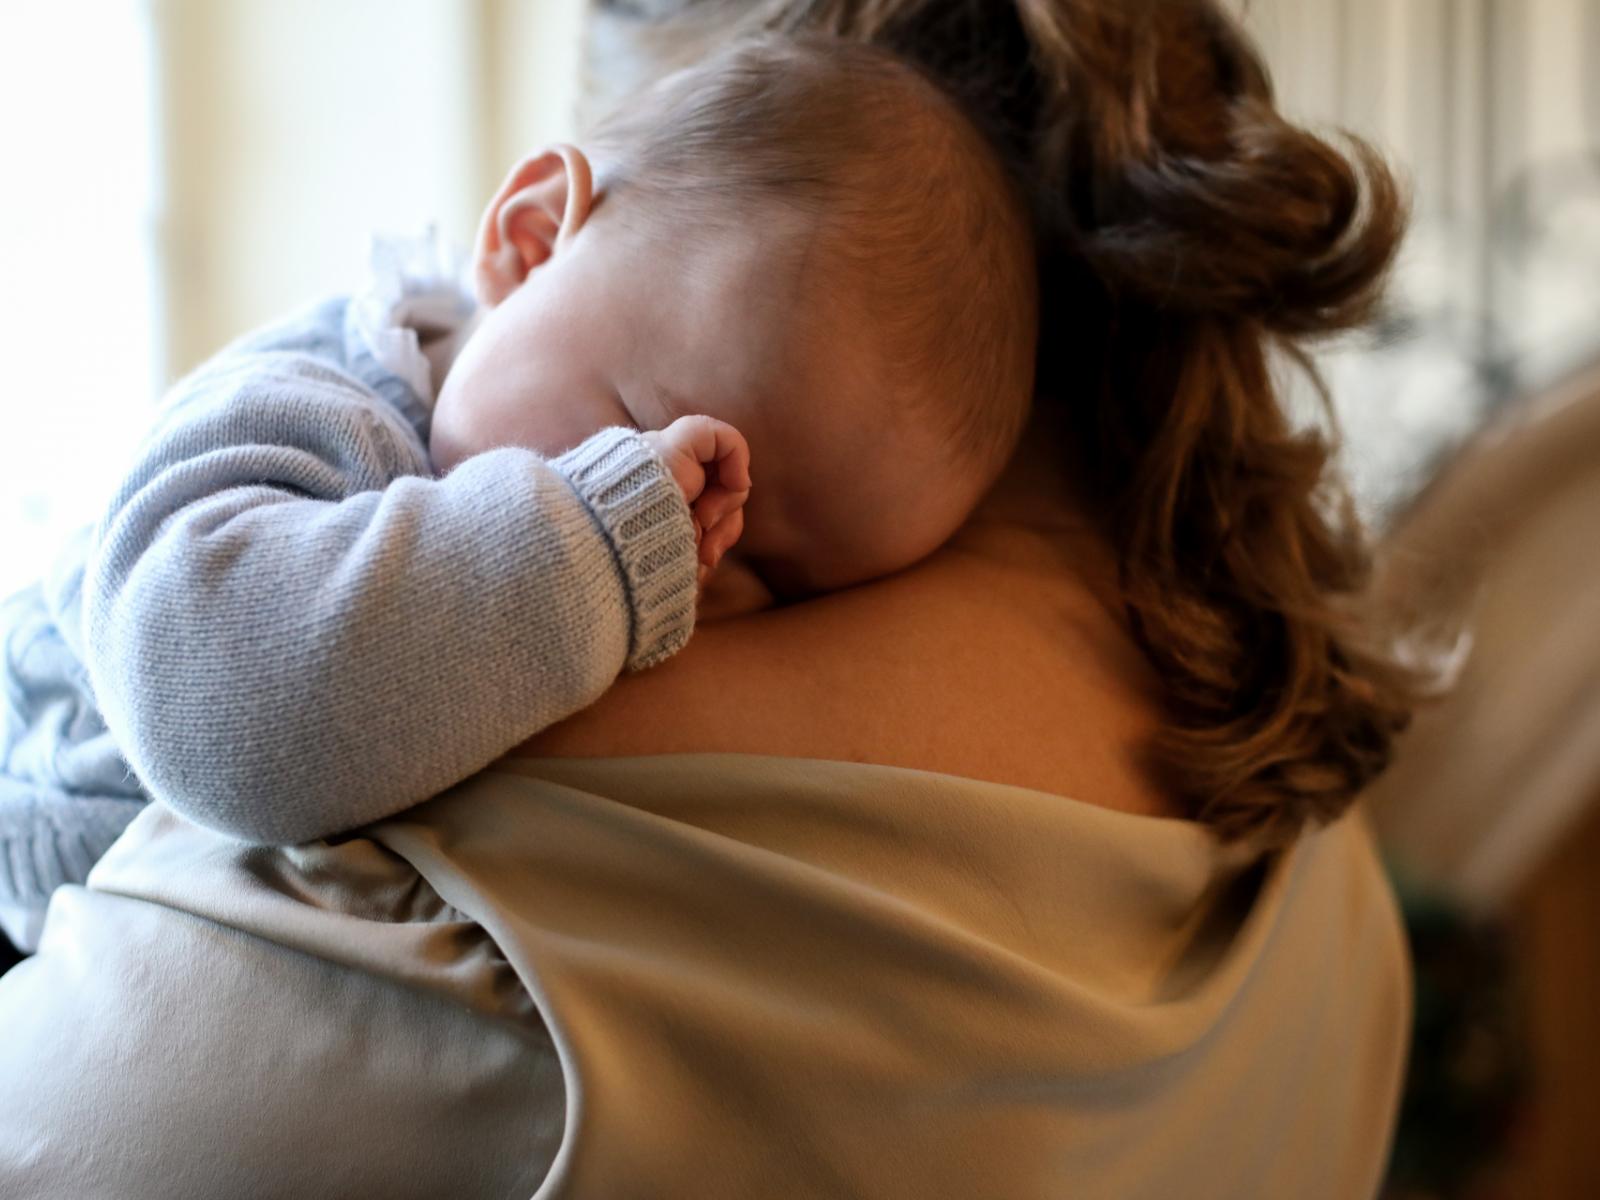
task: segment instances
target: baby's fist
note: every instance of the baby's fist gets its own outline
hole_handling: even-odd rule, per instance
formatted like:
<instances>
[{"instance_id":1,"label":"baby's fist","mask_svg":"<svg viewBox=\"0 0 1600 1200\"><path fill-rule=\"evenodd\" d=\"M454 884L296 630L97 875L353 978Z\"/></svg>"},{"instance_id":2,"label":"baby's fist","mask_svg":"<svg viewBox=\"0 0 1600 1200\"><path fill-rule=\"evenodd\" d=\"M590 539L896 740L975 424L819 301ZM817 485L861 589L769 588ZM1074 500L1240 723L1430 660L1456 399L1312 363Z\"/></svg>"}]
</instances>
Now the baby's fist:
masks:
<instances>
[{"instance_id":1,"label":"baby's fist","mask_svg":"<svg viewBox=\"0 0 1600 1200\"><path fill-rule=\"evenodd\" d=\"M737 542L743 530L743 508L751 488L748 445L737 429L725 422L703 415L693 415L678 418L663 429L645 431L640 435L658 452L691 508L703 574L716 567L724 553Z\"/></svg>"}]
</instances>

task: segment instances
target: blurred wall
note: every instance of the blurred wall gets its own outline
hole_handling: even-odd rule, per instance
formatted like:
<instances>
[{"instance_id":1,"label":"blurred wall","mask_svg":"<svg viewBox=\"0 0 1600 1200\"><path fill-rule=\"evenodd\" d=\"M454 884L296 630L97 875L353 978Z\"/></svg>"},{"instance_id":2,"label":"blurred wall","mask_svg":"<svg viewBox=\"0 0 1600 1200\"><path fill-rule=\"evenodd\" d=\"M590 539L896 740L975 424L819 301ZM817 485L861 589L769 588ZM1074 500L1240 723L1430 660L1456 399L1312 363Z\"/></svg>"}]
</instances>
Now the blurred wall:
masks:
<instances>
[{"instance_id":1,"label":"blurred wall","mask_svg":"<svg viewBox=\"0 0 1600 1200\"><path fill-rule=\"evenodd\" d=\"M158 251L165 264L165 373L170 380L233 336L323 292L358 284L369 231L407 232L436 219L446 235L467 246L482 205L518 150L569 134L582 4L570 0L152 0L159 73L163 192L158 205Z\"/></svg>"}]
</instances>

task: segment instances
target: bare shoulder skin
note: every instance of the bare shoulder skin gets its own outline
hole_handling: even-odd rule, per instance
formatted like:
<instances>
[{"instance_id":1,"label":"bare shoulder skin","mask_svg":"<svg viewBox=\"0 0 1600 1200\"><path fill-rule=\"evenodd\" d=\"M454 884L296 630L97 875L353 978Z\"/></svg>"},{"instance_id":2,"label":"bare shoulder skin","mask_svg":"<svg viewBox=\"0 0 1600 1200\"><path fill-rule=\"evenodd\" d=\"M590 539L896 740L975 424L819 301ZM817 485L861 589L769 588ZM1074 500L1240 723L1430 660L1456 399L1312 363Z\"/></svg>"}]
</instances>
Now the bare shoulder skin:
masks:
<instances>
[{"instance_id":1,"label":"bare shoulder skin","mask_svg":"<svg viewBox=\"0 0 1600 1200\"><path fill-rule=\"evenodd\" d=\"M887 578L793 605L761 608L764 596L725 564L689 647L659 668L622 678L597 704L531 739L513 753L524 756L617 756L720 751L880 763L1029 787L1117 810L1161 816L1181 816L1176 804L1141 769L1138 750L1158 722L1158 685L1107 590L1111 557L1074 514L1045 454L1023 451L1003 481L952 540L922 562Z\"/></svg>"}]
</instances>

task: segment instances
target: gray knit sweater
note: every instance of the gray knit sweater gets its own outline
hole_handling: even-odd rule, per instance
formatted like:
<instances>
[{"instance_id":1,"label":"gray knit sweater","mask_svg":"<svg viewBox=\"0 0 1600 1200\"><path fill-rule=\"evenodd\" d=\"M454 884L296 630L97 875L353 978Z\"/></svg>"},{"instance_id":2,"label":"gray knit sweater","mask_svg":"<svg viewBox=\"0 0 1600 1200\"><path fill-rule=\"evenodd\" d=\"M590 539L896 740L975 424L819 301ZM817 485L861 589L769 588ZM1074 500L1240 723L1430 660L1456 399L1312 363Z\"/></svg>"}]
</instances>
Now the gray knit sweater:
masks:
<instances>
[{"instance_id":1,"label":"gray knit sweater","mask_svg":"<svg viewBox=\"0 0 1600 1200\"><path fill-rule=\"evenodd\" d=\"M11 613L61 663L23 687L8 668L6 742L0 749L0 895L37 895L81 874L100 848L85 848L58 805L120 791L102 761L105 786L50 777L71 734L38 698L74 692L79 731L93 735L103 760L108 735L145 791L198 822L248 840L288 844L330 835L395 813L464 779L530 735L595 701L622 670L647 667L677 652L693 630L697 557L689 508L660 459L634 430L608 428L554 460L514 447L483 453L436 480L425 451L428 410L412 388L374 360L339 297L235 343L175 387L94 536L84 543L80 601Z\"/></svg>"}]
</instances>

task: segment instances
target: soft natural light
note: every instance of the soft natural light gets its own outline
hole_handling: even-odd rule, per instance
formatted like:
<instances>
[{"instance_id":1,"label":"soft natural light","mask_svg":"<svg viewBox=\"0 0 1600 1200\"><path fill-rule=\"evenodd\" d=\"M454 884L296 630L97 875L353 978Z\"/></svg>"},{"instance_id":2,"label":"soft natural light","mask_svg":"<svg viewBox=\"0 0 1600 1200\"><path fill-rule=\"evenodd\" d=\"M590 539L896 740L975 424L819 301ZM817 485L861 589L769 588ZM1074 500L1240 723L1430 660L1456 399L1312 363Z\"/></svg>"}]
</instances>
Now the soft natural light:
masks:
<instances>
[{"instance_id":1,"label":"soft natural light","mask_svg":"<svg viewBox=\"0 0 1600 1200\"><path fill-rule=\"evenodd\" d=\"M65 535L96 518L148 416L158 377L155 345L159 319L155 268L155 114L149 10L146 0L102 0L94 4L6 5L0 24L0 159L5 165L5 185L0 190L0 327L5 330L6 386L0 392L0 413L8 445L0 478L0 594L9 594L45 570Z\"/></svg>"}]
</instances>

